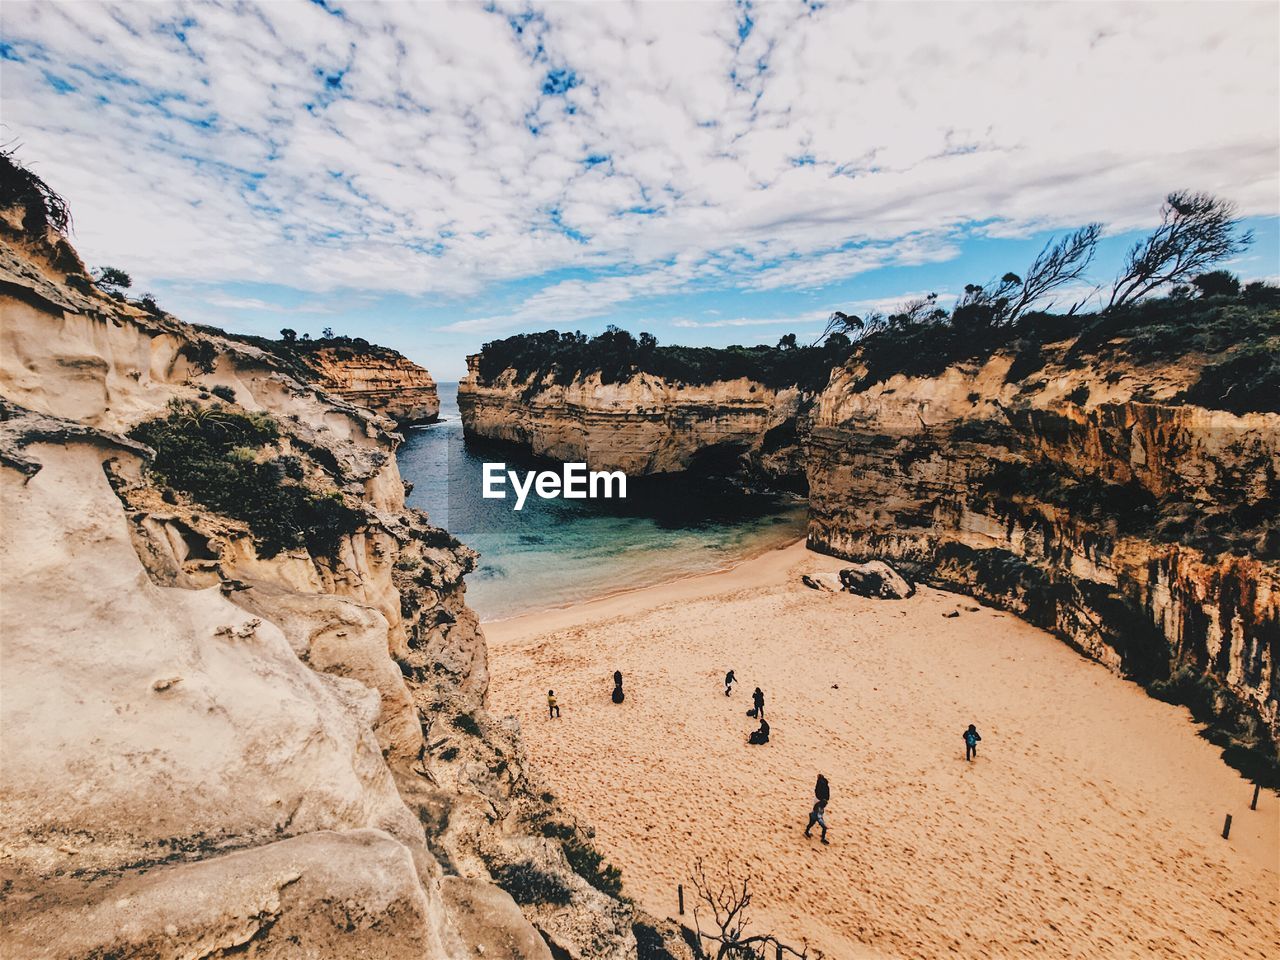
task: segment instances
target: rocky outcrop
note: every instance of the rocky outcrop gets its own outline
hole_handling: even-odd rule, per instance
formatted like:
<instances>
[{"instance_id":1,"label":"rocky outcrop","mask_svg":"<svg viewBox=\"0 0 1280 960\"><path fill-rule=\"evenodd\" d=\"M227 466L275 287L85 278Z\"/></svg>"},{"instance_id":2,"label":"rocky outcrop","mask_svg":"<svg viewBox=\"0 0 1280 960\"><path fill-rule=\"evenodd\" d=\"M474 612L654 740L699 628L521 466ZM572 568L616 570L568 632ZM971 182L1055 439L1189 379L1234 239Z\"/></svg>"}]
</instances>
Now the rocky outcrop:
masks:
<instances>
[{"instance_id":1,"label":"rocky outcrop","mask_svg":"<svg viewBox=\"0 0 1280 960\"><path fill-rule=\"evenodd\" d=\"M880 560L871 560L864 563L858 563L836 571L802 575L801 580L808 588L828 592L845 592L869 598L884 599L908 599L916 594L916 586L889 564Z\"/></svg>"},{"instance_id":2,"label":"rocky outcrop","mask_svg":"<svg viewBox=\"0 0 1280 960\"><path fill-rule=\"evenodd\" d=\"M834 376L815 409L808 463L811 509L808 542L815 549L850 559L881 557L910 566L935 583L967 591L1054 630L1090 656L1149 685L1157 694L1183 700L1217 723L1223 745L1258 747L1274 756L1273 737L1280 732L1280 566L1275 524L1280 468L1280 416L1270 413L1232 414L1177 402L1213 357L1188 353L1143 365L1115 352L1085 363L1072 354L1073 340L1045 344L1034 374L1019 375L1012 350L949 366L939 376L870 378L858 355Z\"/></svg>"},{"instance_id":3,"label":"rocky outcrop","mask_svg":"<svg viewBox=\"0 0 1280 960\"><path fill-rule=\"evenodd\" d=\"M373 410L394 420L399 428L433 423L438 420L440 407L436 384L426 369L394 351L374 346L337 345L314 347L299 354L301 360L314 371L325 390L352 404Z\"/></svg>"},{"instance_id":4,"label":"rocky outcrop","mask_svg":"<svg viewBox=\"0 0 1280 960\"><path fill-rule=\"evenodd\" d=\"M272 351L101 293L82 274L60 237L31 233L20 210L0 221L0 474L4 511L0 532L5 614L0 632L0 736L5 772L0 798L0 954L29 957L142 956L379 957L551 957L546 938L590 937L592 956L634 956L633 909L574 873L559 841L531 838L560 811L528 773L517 730L486 713L487 667L483 634L466 602L463 578L475 562L473 553L405 504L391 421L319 388ZM170 423L170 446L249 423L262 439L258 448L235 448L232 476L266 477L345 520L322 538L269 545L232 490L210 491L157 473L160 453L139 440L139 425ZM495 882L492 865L527 855L533 846L565 893L555 904L517 902ZM576 827L560 827L564 845L580 841Z\"/></svg>"},{"instance_id":5,"label":"rocky outcrop","mask_svg":"<svg viewBox=\"0 0 1280 960\"><path fill-rule=\"evenodd\" d=\"M883 599L908 599L916 594L916 586L890 565L880 560L872 560L864 563L855 564L839 571L840 581L845 591L860 596Z\"/></svg>"},{"instance_id":6,"label":"rocky outcrop","mask_svg":"<svg viewBox=\"0 0 1280 960\"><path fill-rule=\"evenodd\" d=\"M477 355L469 358L469 375L459 384L458 401L466 436L515 444L536 455L568 462L586 462L591 469L618 469L633 477L686 472L740 477L785 486L803 482L802 444L809 398L795 387L774 388L746 379L697 384L677 383L643 372L621 382L603 383L600 374L579 375L564 384L548 376L520 380L511 369L488 381L480 375Z\"/></svg>"}]
</instances>

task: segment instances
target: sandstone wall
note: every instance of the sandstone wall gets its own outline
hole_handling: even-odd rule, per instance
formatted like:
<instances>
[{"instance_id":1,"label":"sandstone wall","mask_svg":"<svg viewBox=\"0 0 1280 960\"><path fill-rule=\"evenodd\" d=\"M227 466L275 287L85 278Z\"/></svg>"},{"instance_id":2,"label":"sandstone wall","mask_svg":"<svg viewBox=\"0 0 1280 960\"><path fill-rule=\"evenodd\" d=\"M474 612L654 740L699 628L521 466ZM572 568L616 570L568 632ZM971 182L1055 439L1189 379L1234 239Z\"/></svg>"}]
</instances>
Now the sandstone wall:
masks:
<instances>
[{"instance_id":1,"label":"sandstone wall","mask_svg":"<svg viewBox=\"0 0 1280 960\"><path fill-rule=\"evenodd\" d=\"M1012 356L999 354L984 363L956 364L935 378L898 377L868 387L856 359L834 376L815 409L809 460L811 547L848 558L882 557L914 564L926 576L1022 613L1062 635L1090 656L1148 683L1166 683L1180 672L1208 680L1235 735L1249 742L1254 724L1280 733L1280 567L1274 521L1280 472L1280 417L1272 414L1237 415L1171 402L1197 375L1207 358L1190 356L1142 370L1116 361L1095 365L1064 362L1069 342L1046 346L1047 364L1029 380L1008 379Z\"/></svg>"},{"instance_id":2,"label":"sandstone wall","mask_svg":"<svg viewBox=\"0 0 1280 960\"><path fill-rule=\"evenodd\" d=\"M373 410L390 418L401 428L435 422L440 414L436 383L425 368L390 350L363 351L347 347L323 347L303 353L303 359L317 374L323 387L328 391L353 404Z\"/></svg>"},{"instance_id":3,"label":"sandstone wall","mask_svg":"<svg viewBox=\"0 0 1280 960\"><path fill-rule=\"evenodd\" d=\"M19 214L0 222L0 570L4 584L0 625L0 746L5 772L0 797L0 954L28 957L204 957L246 952L262 957L550 958L549 941L567 956L634 957L633 908L598 891L570 869L559 844L531 834L560 813L526 769L517 729L486 714L487 664L483 635L464 595L473 553L404 504L391 421L296 378L272 353L104 295L49 255L55 238L24 235ZM234 396L227 409L268 414L281 429L280 449L337 489L364 520L323 556L300 548L262 556L247 526L157 484L147 470L153 451L124 436L134 424L165 415L172 400L216 410L215 386ZM518 904L490 878L503 863L535 863L571 892L566 904Z\"/></svg>"},{"instance_id":4,"label":"sandstone wall","mask_svg":"<svg viewBox=\"0 0 1280 960\"><path fill-rule=\"evenodd\" d=\"M677 384L649 374L638 374L626 382L603 384L598 373L562 384L544 380L521 383L510 370L488 383L478 375L476 357L471 357L468 376L459 384L459 407L467 436L516 444L537 455L561 461L582 461L594 469L620 469L632 476L698 471L735 474L775 481L802 477L801 442L807 398L794 387L776 390L746 379L699 385Z\"/></svg>"}]
</instances>

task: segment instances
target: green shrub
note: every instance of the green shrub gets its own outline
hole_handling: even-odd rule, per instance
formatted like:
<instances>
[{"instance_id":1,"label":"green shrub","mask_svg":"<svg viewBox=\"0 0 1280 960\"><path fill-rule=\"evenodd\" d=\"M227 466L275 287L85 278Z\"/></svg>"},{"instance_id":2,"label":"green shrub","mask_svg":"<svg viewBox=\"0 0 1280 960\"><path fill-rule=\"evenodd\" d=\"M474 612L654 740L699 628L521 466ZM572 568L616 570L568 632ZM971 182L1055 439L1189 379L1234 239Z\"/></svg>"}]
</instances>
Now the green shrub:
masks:
<instances>
[{"instance_id":1,"label":"green shrub","mask_svg":"<svg viewBox=\"0 0 1280 960\"><path fill-rule=\"evenodd\" d=\"M231 386L219 384L210 388L211 394L229 403L235 403L237 399L235 390Z\"/></svg>"},{"instance_id":2,"label":"green shrub","mask_svg":"<svg viewBox=\"0 0 1280 960\"><path fill-rule=\"evenodd\" d=\"M358 530L365 520L362 513L347 506L338 490L316 491L298 480L289 460L259 458L280 436L276 423L265 415L254 413L241 414L218 407L203 407L188 401L173 402L168 415L139 424L129 432L130 437L153 448L157 453L150 472L161 484L187 494L202 505L247 525L262 556L270 558L284 550L305 547L315 556L333 555L342 536Z\"/></svg>"},{"instance_id":3,"label":"green shrub","mask_svg":"<svg viewBox=\"0 0 1280 960\"><path fill-rule=\"evenodd\" d=\"M179 355L188 360L198 370L207 374L213 370L217 359L217 351L213 344L207 341L188 342L180 348Z\"/></svg>"},{"instance_id":4,"label":"green shrub","mask_svg":"<svg viewBox=\"0 0 1280 960\"><path fill-rule=\"evenodd\" d=\"M493 870L493 880L509 893L516 902L523 905L547 903L560 906L568 905L572 899L572 890L564 881L528 860L500 866Z\"/></svg>"},{"instance_id":5,"label":"green shrub","mask_svg":"<svg viewBox=\"0 0 1280 960\"><path fill-rule=\"evenodd\" d=\"M440 753L440 758L446 762L450 762L457 758L460 752L457 746L450 746Z\"/></svg>"},{"instance_id":6,"label":"green shrub","mask_svg":"<svg viewBox=\"0 0 1280 960\"><path fill-rule=\"evenodd\" d=\"M1212 409L1220 409L1239 414L1254 412L1280 413L1280 339L1268 343L1243 349L1227 359L1204 368L1198 380L1181 398L1187 402Z\"/></svg>"},{"instance_id":7,"label":"green shrub","mask_svg":"<svg viewBox=\"0 0 1280 960\"><path fill-rule=\"evenodd\" d=\"M653 925L642 922L633 923L632 931L637 943L637 960L676 960L675 956L666 948L662 935Z\"/></svg>"},{"instance_id":8,"label":"green shrub","mask_svg":"<svg viewBox=\"0 0 1280 960\"><path fill-rule=\"evenodd\" d=\"M455 728L471 736L479 737L482 731L478 723L472 715L468 713L461 713L452 718L451 723Z\"/></svg>"},{"instance_id":9,"label":"green shrub","mask_svg":"<svg viewBox=\"0 0 1280 960\"><path fill-rule=\"evenodd\" d=\"M653 336L643 333L637 339L628 332L611 326L596 337L553 331L517 335L484 344L479 359L479 377L489 383L509 368L521 382L550 376L554 382L568 383L578 376L599 373L604 383L622 382L641 372L686 384L704 384L747 377L771 388L797 386L814 391L826 385L832 368L845 360L851 349L847 339L833 337L821 346L808 347L760 346L699 347L659 346Z\"/></svg>"},{"instance_id":10,"label":"green shrub","mask_svg":"<svg viewBox=\"0 0 1280 960\"><path fill-rule=\"evenodd\" d=\"M574 835L562 844L566 858L574 871L594 887L607 895L617 898L622 896L621 870L607 863L600 853L591 846Z\"/></svg>"}]
</instances>

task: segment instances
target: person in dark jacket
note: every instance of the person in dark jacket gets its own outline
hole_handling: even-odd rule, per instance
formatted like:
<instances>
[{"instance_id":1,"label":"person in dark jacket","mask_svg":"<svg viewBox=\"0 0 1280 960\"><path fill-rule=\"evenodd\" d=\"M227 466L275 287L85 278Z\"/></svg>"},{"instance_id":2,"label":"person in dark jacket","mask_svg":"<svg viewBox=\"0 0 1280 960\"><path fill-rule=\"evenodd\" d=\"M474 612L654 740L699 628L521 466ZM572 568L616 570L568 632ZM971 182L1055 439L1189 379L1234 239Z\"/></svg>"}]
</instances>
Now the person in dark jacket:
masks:
<instances>
[{"instance_id":1,"label":"person in dark jacket","mask_svg":"<svg viewBox=\"0 0 1280 960\"><path fill-rule=\"evenodd\" d=\"M816 800L826 803L830 800L830 789L829 784L824 775L819 774L815 785L815 796Z\"/></svg>"},{"instance_id":2,"label":"person in dark jacket","mask_svg":"<svg viewBox=\"0 0 1280 960\"><path fill-rule=\"evenodd\" d=\"M752 745L762 745L769 743L770 729L769 724L761 717L759 728L749 735L748 743Z\"/></svg>"},{"instance_id":3,"label":"person in dark jacket","mask_svg":"<svg viewBox=\"0 0 1280 960\"><path fill-rule=\"evenodd\" d=\"M613 676L615 685L612 694L612 701L616 704L620 704L624 702L625 696L623 690L623 677L621 671L615 671Z\"/></svg>"},{"instance_id":4,"label":"person in dark jacket","mask_svg":"<svg viewBox=\"0 0 1280 960\"><path fill-rule=\"evenodd\" d=\"M755 711L753 715L760 719L764 718L764 694L758 686L753 693L753 702Z\"/></svg>"},{"instance_id":5,"label":"person in dark jacket","mask_svg":"<svg viewBox=\"0 0 1280 960\"><path fill-rule=\"evenodd\" d=\"M966 761L972 761L976 756L976 747L978 742L982 739L980 735L977 731L975 725L971 723L963 734L963 738L966 750Z\"/></svg>"},{"instance_id":6,"label":"person in dark jacket","mask_svg":"<svg viewBox=\"0 0 1280 960\"><path fill-rule=\"evenodd\" d=\"M730 696L732 686L736 681L735 672L731 669L725 674L725 695L726 697Z\"/></svg>"}]
</instances>

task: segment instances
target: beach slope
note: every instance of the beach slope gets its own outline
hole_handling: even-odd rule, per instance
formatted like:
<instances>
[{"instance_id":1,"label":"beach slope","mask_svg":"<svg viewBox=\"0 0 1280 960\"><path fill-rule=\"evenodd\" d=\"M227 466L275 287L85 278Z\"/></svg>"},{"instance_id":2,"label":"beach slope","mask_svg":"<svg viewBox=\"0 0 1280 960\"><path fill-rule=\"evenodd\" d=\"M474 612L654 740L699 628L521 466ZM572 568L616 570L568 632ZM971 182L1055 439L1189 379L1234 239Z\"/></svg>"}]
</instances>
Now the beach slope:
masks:
<instances>
[{"instance_id":1,"label":"beach slope","mask_svg":"<svg viewBox=\"0 0 1280 960\"><path fill-rule=\"evenodd\" d=\"M713 866L728 856L757 875L751 913L756 924L795 944L806 939L831 957L1264 957L1280 951L1280 816L1275 795L1264 791L1256 812L1248 809L1253 787L1223 763L1183 709L1161 703L1047 633L964 597L925 588L908 601L883 601L809 590L799 576L842 566L797 544L719 573L486 625L492 665L492 707L520 718L531 757L567 808L596 828L599 847L622 869L626 892L659 916L676 916L676 884L688 885L689 867L701 855ZM802 835L819 771L831 780L830 847ZM750 693L762 686L773 739L764 747L748 746ZM975 763L965 762L961 732L972 721L984 737ZM615 668L625 673L626 701L616 706L609 698ZM544 699L554 687L564 716L548 721ZM741 686L726 700L721 679L734 668ZM1229 841L1220 836L1227 813L1234 819Z\"/></svg>"}]
</instances>

